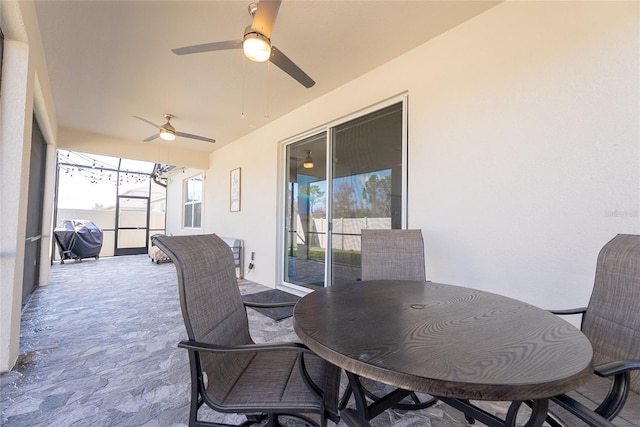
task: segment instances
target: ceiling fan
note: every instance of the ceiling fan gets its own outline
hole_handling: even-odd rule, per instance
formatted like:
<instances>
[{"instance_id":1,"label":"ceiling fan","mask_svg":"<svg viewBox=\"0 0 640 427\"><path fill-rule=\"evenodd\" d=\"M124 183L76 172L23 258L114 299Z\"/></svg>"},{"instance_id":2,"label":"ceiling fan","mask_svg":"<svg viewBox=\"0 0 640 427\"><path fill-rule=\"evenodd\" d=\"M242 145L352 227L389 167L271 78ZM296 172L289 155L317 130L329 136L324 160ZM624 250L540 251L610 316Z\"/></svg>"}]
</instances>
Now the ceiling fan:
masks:
<instances>
[{"instance_id":1,"label":"ceiling fan","mask_svg":"<svg viewBox=\"0 0 640 427\"><path fill-rule=\"evenodd\" d=\"M249 14L253 17L252 24L246 27L242 40L231 40L195 45L172 49L175 54L182 55L213 51L236 49L243 49L246 56L251 60L258 62L264 62L268 60L307 88L311 87L316 83L281 51L271 44L271 35L280 5L281 0L262 0L252 3L248 6Z\"/></svg>"},{"instance_id":2,"label":"ceiling fan","mask_svg":"<svg viewBox=\"0 0 640 427\"><path fill-rule=\"evenodd\" d=\"M159 133L153 135L143 140L143 141L148 142L156 139L159 137L165 140L171 141L175 140L176 135L177 136L208 142L214 143L215 139L197 135L176 131L174 127L170 124L170 120L174 117L172 114L165 114L164 117L168 121L161 126L143 118L136 116L132 116L149 124L158 129L159 129Z\"/></svg>"}]
</instances>

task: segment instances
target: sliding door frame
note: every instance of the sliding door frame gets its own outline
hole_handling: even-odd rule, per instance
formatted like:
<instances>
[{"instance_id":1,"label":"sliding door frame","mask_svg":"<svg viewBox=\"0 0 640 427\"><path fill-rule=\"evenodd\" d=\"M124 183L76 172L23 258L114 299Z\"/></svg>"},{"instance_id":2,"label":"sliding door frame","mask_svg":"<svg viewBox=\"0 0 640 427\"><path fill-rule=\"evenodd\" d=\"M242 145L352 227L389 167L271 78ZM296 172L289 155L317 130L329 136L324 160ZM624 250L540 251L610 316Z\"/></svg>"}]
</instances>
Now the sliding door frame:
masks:
<instances>
[{"instance_id":1,"label":"sliding door frame","mask_svg":"<svg viewBox=\"0 0 640 427\"><path fill-rule=\"evenodd\" d=\"M304 132L280 142L278 193L279 201L277 243L278 247L276 261L279 266L277 270L277 284L302 294L310 292L308 288L285 281L285 251L286 242L285 233L286 229L287 195L286 189L289 173L288 169L287 147L306 138L325 132L326 136L326 176L327 186L326 191L327 231L324 272L325 278L325 287L332 285L331 269L332 261L332 251L328 249L333 247L332 223L333 199L333 190L332 186L333 174L333 147L332 137L334 128L342 124L374 112L397 103L402 103L402 206L401 223L403 229L407 227L407 210L408 202L407 198L408 168L408 93L402 93L321 126Z\"/></svg>"}]
</instances>

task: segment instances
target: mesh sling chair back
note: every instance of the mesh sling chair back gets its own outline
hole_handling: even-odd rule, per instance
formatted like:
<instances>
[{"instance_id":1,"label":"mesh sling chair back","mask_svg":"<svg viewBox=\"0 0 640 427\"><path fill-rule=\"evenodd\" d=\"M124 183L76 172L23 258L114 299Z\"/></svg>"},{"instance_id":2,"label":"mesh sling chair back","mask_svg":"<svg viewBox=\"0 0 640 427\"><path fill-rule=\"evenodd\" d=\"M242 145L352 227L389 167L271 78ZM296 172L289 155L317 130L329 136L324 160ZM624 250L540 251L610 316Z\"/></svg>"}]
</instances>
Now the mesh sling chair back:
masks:
<instances>
[{"instance_id":1,"label":"mesh sling chair back","mask_svg":"<svg viewBox=\"0 0 640 427\"><path fill-rule=\"evenodd\" d=\"M590 417L595 413L609 420L615 420L622 425L640 425L640 235L619 235L615 237L602 248L598 256L594 285L588 306L584 308L555 312L559 314L582 314L582 331L589 338L594 350L595 375L588 383L567 395L558 396L552 399L558 406L552 405L551 410L557 423L552 420L552 425L583 425L590 422Z\"/></svg>"},{"instance_id":2,"label":"mesh sling chair back","mask_svg":"<svg viewBox=\"0 0 640 427\"><path fill-rule=\"evenodd\" d=\"M187 236L160 236L155 242L173 261L177 271L181 308L188 338L178 345L188 350L191 374L190 426L219 425L199 420L198 411L204 403L217 412L244 414L251 421L259 421L266 413L270 426L275 426L279 415L297 416L312 424L325 426L328 418L335 422L339 420L337 405L340 377L339 369L320 358L300 343L281 343L255 344L250 335L247 313L237 284L234 259L228 245L215 234Z\"/></svg>"},{"instance_id":3,"label":"mesh sling chair back","mask_svg":"<svg viewBox=\"0 0 640 427\"><path fill-rule=\"evenodd\" d=\"M361 280L416 280L425 281L426 277L423 236L421 230L406 230L396 229L374 230L363 229L361 239Z\"/></svg>"},{"instance_id":4,"label":"mesh sling chair back","mask_svg":"<svg viewBox=\"0 0 640 427\"><path fill-rule=\"evenodd\" d=\"M426 281L426 276L423 235L420 229L363 229L361 233L361 277L362 281L371 280L411 280ZM395 405L394 408L405 410L417 410L426 408L434 404L436 399L428 395L412 393L410 395ZM366 395L375 401L394 391L393 387L365 378L359 378ZM348 392L343 399L342 406L346 405L345 399L349 397Z\"/></svg>"}]
</instances>

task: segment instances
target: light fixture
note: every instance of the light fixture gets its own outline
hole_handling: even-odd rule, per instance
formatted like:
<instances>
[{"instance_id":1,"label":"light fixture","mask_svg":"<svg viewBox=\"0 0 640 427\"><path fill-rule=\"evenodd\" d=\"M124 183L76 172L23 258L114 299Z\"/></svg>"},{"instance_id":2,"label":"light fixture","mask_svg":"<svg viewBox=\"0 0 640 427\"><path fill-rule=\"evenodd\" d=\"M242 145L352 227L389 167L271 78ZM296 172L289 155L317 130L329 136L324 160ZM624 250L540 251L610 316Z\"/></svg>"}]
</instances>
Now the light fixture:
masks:
<instances>
[{"instance_id":1,"label":"light fixture","mask_svg":"<svg viewBox=\"0 0 640 427\"><path fill-rule=\"evenodd\" d=\"M306 169L310 169L314 167L313 159L310 157L311 151L307 151L307 157L304 159L303 163L303 167Z\"/></svg>"},{"instance_id":2,"label":"light fixture","mask_svg":"<svg viewBox=\"0 0 640 427\"><path fill-rule=\"evenodd\" d=\"M161 128L160 133L160 137L165 140L170 141L176 140L175 139L175 131L165 128Z\"/></svg>"},{"instance_id":3,"label":"light fixture","mask_svg":"<svg viewBox=\"0 0 640 427\"><path fill-rule=\"evenodd\" d=\"M247 58L256 62L265 62L270 58L271 52L271 44L269 38L268 38L262 34L251 29L251 26L247 26L243 40L243 50Z\"/></svg>"},{"instance_id":4,"label":"light fixture","mask_svg":"<svg viewBox=\"0 0 640 427\"><path fill-rule=\"evenodd\" d=\"M175 128L170 124L170 120L173 116L170 114L166 114L163 116L167 119L167 123L161 126L159 133L160 137L164 140L171 141L175 140L176 135Z\"/></svg>"}]
</instances>

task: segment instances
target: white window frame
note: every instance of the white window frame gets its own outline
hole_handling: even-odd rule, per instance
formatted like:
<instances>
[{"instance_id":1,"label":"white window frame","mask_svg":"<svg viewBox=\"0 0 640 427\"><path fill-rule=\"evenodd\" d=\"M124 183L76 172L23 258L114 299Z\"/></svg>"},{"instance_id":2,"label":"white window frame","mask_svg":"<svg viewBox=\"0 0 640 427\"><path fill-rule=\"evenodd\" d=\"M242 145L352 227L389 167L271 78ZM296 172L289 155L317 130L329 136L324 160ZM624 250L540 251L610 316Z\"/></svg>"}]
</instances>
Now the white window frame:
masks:
<instances>
[{"instance_id":1,"label":"white window frame","mask_svg":"<svg viewBox=\"0 0 640 427\"><path fill-rule=\"evenodd\" d=\"M183 198L182 211L182 225L183 229L202 229L203 195L204 191L203 187L204 183L204 178L203 174L199 174L184 180L182 187ZM195 196L193 200L188 200L188 187L190 182L198 180L201 182L199 199ZM196 205L200 205L200 224L194 225L195 217ZM187 225L187 221L186 208L189 204L191 207L190 213L191 212L190 225Z\"/></svg>"}]
</instances>

